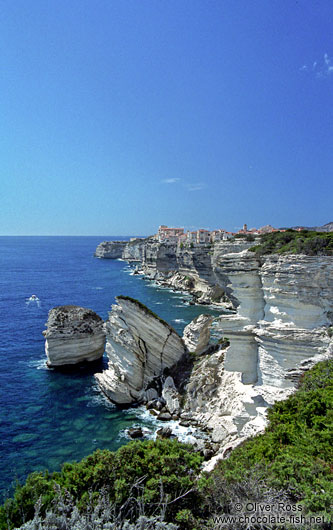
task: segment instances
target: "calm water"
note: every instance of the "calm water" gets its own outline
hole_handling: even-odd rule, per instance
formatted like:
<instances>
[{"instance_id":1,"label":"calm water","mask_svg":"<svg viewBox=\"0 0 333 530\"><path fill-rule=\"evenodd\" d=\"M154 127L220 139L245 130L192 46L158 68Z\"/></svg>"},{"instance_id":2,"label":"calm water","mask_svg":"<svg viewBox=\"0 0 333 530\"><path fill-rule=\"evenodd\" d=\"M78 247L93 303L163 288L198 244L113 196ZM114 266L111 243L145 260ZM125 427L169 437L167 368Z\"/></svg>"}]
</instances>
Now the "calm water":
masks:
<instances>
[{"instance_id":1,"label":"calm water","mask_svg":"<svg viewBox=\"0 0 333 530\"><path fill-rule=\"evenodd\" d=\"M116 449L128 441L123 430L137 423L151 429L153 420L139 409L119 410L105 400L95 384L93 374L102 367L84 368L69 374L58 373L45 367L44 339L42 335L49 310L56 305L73 304L91 308L105 319L116 295L122 294L129 295L140 300L172 325L181 334L185 325L201 312L207 312L206 308L184 305L183 295L156 288L152 283L130 274L131 270L127 263L114 260L102 260L92 257L98 243L105 239L112 240L116 237L0 237L0 456L1 460L0 495L6 495L14 479L24 479L29 472L42 469L58 470L64 461L79 460L97 448ZM32 294L36 294L41 301L39 305L26 302Z\"/></svg>"}]
</instances>

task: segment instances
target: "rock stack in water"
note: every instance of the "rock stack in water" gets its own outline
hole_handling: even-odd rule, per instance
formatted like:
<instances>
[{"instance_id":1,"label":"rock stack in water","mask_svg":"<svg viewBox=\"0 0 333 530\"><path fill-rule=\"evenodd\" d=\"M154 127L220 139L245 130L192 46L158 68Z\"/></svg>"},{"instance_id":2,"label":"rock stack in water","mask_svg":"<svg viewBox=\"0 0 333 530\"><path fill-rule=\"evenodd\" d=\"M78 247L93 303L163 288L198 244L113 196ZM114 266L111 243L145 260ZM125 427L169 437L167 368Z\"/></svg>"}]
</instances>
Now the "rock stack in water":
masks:
<instances>
[{"instance_id":1,"label":"rock stack in water","mask_svg":"<svg viewBox=\"0 0 333 530\"><path fill-rule=\"evenodd\" d=\"M113 402L119 405L129 405L135 402L148 401L157 396L156 391L149 387L154 379L161 376L166 368L170 368L180 360L186 351L185 344L172 327L150 311L147 307L135 300L128 297L118 296L117 300L118 304L113 306L106 324L106 350L109 360L108 369L102 373L95 376L102 390L109 398Z\"/></svg>"},{"instance_id":2,"label":"rock stack in water","mask_svg":"<svg viewBox=\"0 0 333 530\"><path fill-rule=\"evenodd\" d=\"M47 323L46 322L47 330L43 332L45 339L45 350L47 358L47 364L51 367L56 367L76 364L85 361L94 361L102 357L105 349L105 338L104 323L101 317L97 315L94 311L78 306L68 305L56 307L50 310Z\"/></svg>"}]
</instances>

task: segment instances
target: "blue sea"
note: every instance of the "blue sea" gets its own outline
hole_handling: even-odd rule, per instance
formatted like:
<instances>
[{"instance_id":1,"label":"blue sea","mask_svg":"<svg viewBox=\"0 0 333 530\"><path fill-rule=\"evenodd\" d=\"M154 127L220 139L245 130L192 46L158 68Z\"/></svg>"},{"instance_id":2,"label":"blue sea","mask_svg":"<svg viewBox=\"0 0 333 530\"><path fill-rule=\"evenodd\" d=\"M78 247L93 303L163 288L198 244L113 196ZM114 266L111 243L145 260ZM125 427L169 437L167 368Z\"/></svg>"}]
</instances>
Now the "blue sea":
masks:
<instances>
[{"instance_id":1,"label":"blue sea","mask_svg":"<svg viewBox=\"0 0 333 530\"><path fill-rule=\"evenodd\" d=\"M97 387L93 374L107 365L106 357L100 365L82 367L69 373L62 373L45 368L45 360L43 332L50 308L58 305L73 304L90 308L106 319L116 296L122 294L137 298L168 322L181 334L185 325L202 312L212 312L207 308L185 305L183 294L156 287L153 283L131 274L133 269L125 262L118 260L100 260L93 256L96 246L104 240L129 239L111 236L89 237L0 237L0 459L1 463L0 492L2 499L12 492L13 481L23 481L30 472L43 469L58 470L65 461L79 460L98 448L114 450L128 442L125 432L128 427L139 424L150 430L153 426L148 414L141 408L120 410L106 400ZM40 302L29 302L31 294L38 296Z\"/></svg>"}]
</instances>

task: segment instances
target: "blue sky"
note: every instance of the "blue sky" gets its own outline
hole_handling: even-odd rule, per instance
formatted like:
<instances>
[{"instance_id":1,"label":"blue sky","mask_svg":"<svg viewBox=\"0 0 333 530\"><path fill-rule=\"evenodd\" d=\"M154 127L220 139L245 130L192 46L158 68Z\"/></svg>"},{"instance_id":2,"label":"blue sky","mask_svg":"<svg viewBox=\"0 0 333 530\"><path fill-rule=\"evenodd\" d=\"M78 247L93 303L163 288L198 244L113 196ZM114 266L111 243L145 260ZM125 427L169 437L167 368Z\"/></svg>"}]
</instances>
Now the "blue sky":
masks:
<instances>
[{"instance_id":1,"label":"blue sky","mask_svg":"<svg viewBox=\"0 0 333 530\"><path fill-rule=\"evenodd\" d=\"M1 0L0 8L0 235L60 235L151 234L160 223L174 226L235 229L245 222L251 227L270 223L275 226L318 225L333 220L332 204L333 190L333 4L331 0L203 0Z\"/></svg>"}]
</instances>

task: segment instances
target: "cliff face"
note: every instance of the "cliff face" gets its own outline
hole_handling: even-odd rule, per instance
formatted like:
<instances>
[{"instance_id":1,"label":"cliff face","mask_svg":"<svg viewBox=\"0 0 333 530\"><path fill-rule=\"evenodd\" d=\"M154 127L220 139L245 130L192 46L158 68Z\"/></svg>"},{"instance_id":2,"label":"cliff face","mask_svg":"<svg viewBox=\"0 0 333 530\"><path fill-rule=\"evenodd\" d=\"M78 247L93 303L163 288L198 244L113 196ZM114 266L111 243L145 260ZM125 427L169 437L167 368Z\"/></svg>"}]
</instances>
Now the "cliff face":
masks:
<instances>
[{"instance_id":1,"label":"cliff face","mask_svg":"<svg viewBox=\"0 0 333 530\"><path fill-rule=\"evenodd\" d=\"M84 361L93 361L102 357L104 352L105 342L105 333L103 327L104 322L96 313L91 310L77 306L60 306L52 309L49 313L48 320L46 324L47 330L43 332L45 339L45 350L48 366L53 367L77 364Z\"/></svg>"},{"instance_id":2,"label":"cliff face","mask_svg":"<svg viewBox=\"0 0 333 530\"><path fill-rule=\"evenodd\" d=\"M186 351L183 341L171 327L149 311L146 307L134 300L124 297L117 297L118 305L113 305L106 326L106 350L109 360L108 369L101 374L95 376L103 392L108 396L110 400L119 405L125 405L150 399L148 388L153 379L161 376L165 368L169 368L179 361Z\"/></svg>"},{"instance_id":3,"label":"cliff face","mask_svg":"<svg viewBox=\"0 0 333 530\"><path fill-rule=\"evenodd\" d=\"M122 254L122 258L130 262L144 262L146 243L147 239L136 239L136 240L128 242L125 246Z\"/></svg>"},{"instance_id":4,"label":"cliff face","mask_svg":"<svg viewBox=\"0 0 333 530\"><path fill-rule=\"evenodd\" d=\"M184 420L193 420L211 430L212 439L220 444L222 456L225 449L233 446L249 436L263 429L266 423L266 409L276 400L283 399L294 390L297 377L305 368L321 359L333 355L332 327L333 323L333 257L327 256L283 255L267 255L260 257L248 250L254 244L243 240L221 242L211 246L195 246L191 248L180 248L170 244L164 244L148 239L135 250L136 244L131 252L141 256L141 268L147 276L162 284L191 292L199 303L217 303L229 309L228 313L222 315L213 323L215 334L228 338L231 344L228 348L203 355L195 366L189 381L181 415ZM195 322L184 336L192 352L199 337L206 337L207 329L200 329L201 323Z\"/></svg>"},{"instance_id":5,"label":"cliff face","mask_svg":"<svg viewBox=\"0 0 333 530\"><path fill-rule=\"evenodd\" d=\"M259 382L287 387L292 385L285 378L286 372L304 359L318 353L322 353L327 349L328 339L326 328L333 323L333 302L332 298L333 288L333 261L332 257L318 256L313 257L297 255L270 256L260 259L254 258L252 253L246 252L239 254L216 255L214 267L217 276L222 275L228 278L227 288L231 291L230 296L238 302L237 315L220 317L220 330L231 338L231 345L228 351L228 358L225 368L234 372L236 367L247 362L247 380L243 377L244 382Z\"/></svg>"},{"instance_id":6,"label":"cliff face","mask_svg":"<svg viewBox=\"0 0 333 530\"><path fill-rule=\"evenodd\" d=\"M107 259L114 259L121 258L124 250L128 242L124 241L104 241L97 246L95 253L95 257Z\"/></svg>"},{"instance_id":7,"label":"cliff face","mask_svg":"<svg viewBox=\"0 0 333 530\"><path fill-rule=\"evenodd\" d=\"M268 405L279 399L283 399L294 390L295 381L302 370L316 362L333 354L333 343L328 329L333 323L333 258L322 256L313 257L301 255L274 255L257 258L249 251L224 253L217 249L213 256L212 264L216 279L232 299L237 310L235 314L223 315L215 321L215 331L230 339L230 348L204 357L197 366L191 377L187 393L187 398L183 412L185 418L189 415L210 428L213 440L220 443L221 452L263 429L266 423L265 414Z\"/></svg>"},{"instance_id":8,"label":"cliff face","mask_svg":"<svg viewBox=\"0 0 333 530\"><path fill-rule=\"evenodd\" d=\"M250 247L254 243L249 243L241 241L221 243L213 247L210 245L196 245L192 248L188 247L181 248L174 244L166 243L161 243L147 239L144 251L142 254L142 268L147 277L157 280L177 289L182 289L189 290L197 301L204 304L211 303L219 303L223 302L230 305L230 301L225 290L225 282L220 282L221 278L216 277L214 265L214 256L218 248L220 252L239 252Z\"/></svg>"}]
</instances>

